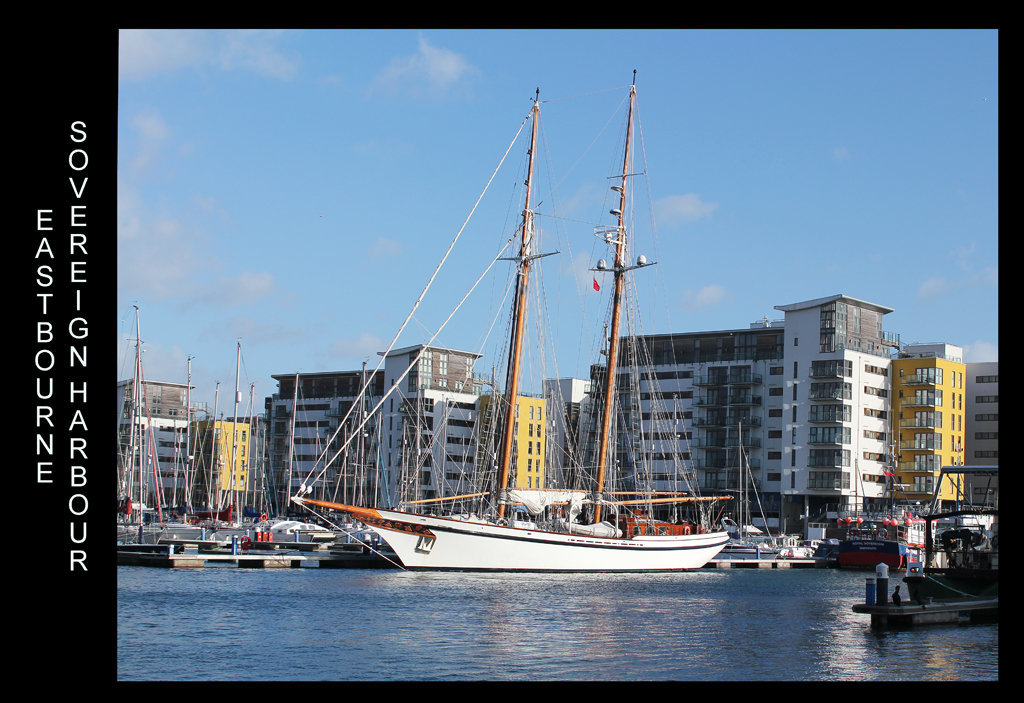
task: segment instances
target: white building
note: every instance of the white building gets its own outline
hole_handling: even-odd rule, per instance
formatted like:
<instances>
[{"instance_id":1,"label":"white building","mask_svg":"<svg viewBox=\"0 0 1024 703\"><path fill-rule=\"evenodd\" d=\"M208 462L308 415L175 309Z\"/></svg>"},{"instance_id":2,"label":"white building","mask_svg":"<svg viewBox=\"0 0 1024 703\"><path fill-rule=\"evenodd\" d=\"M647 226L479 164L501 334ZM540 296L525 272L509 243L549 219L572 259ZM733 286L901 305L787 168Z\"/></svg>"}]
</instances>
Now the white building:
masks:
<instances>
[{"instance_id":1,"label":"white building","mask_svg":"<svg viewBox=\"0 0 1024 703\"><path fill-rule=\"evenodd\" d=\"M385 391L394 389L381 409L381 436L382 468L387 483L381 504L395 508L398 504L477 492L478 482L483 479L473 468L478 461L485 466L492 462L488 457L476 457L477 402L485 385L473 375L473 367L480 354L437 347L416 345L390 352L386 357L383 371ZM430 504L423 504L420 509L429 509Z\"/></svg>"},{"instance_id":2,"label":"white building","mask_svg":"<svg viewBox=\"0 0 1024 703\"><path fill-rule=\"evenodd\" d=\"M803 516L810 521L826 522L838 512L862 510L884 499L891 441L889 423L891 350L899 340L883 331L882 318L893 309L840 294L775 308L785 313L785 329L783 427L784 445L782 467L783 522L787 525Z\"/></svg>"},{"instance_id":3,"label":"white building","mask_svg":"<svg viewBox=\"0 0 1024 703\"><path fill-rule=\"evenodd\" d=\"M588 379L567 377L563 378L545 380L543 384L543 395L548 409L545 429L547 436L547 476L549 488L565 488L571 470L578 470L579 453L579 434L581 418L587 410L592 384Z\"/></svg>"},{"instance_id":4,"label":"white building","mask_svg":"<svg viewBox=\"0 0 1024 703\"><path fill-rule=\"evenodd\" d=\"M126 484L118 489L138 501L141 486L145 508L155 508L157 504L157 484L162 505L177 505L185 502L187 490L195 477L186 471L186 462L190 452L187 441L188 411L188 384L158 381L146 381L142 383L142 395L136 394L134 380L122 380L117 383L119 466L119 482Z\"/></svg>"}]
</instances>

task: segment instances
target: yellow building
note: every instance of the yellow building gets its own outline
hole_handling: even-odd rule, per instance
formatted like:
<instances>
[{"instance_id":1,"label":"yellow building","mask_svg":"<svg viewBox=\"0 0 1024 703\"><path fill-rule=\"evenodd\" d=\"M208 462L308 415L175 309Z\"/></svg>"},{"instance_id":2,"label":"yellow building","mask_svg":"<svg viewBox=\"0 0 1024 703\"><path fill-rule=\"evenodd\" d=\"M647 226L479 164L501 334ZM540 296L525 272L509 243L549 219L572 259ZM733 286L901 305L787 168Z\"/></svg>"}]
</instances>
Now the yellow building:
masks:
<instances>
[{"instance_id":1,"label":"yellow building","mask_svg":"<svg viewBox=\"0 0 1024 703\"><path fill-rule=\"evenodd\" d=\"M543 398L520 396L517 400L514 445L513 455L516 460L512 485L518 488L544 488L545 454L544 409L546 404Z\"/></svg>"},{"instance_id":2,"label":"yellow building","mask_svg":"<svg viewBox=\"0 0 1024 703\"><path fill-rule=\"evenodd\" d=\"M212 440L204 439L203 454L209 461L211 456L214 468L213 483L218 491L242 491L247 489L250 464L249 447L250 424L223 420L213 422L208 421L199 424L199 430L204 438L210 438L210 429L214 430Z\"/></svg>"},{"instance_id":3,"label":"yellow building","mask_svg":"<svg viewBox=\"0 0 1024 703\"><path fill-rule=\"evenodd\" d=\"M546 464L545 457L546 445L544 428L545 418L545 402L544 398L520 395L517 399L512 452L514 463L510 470L509 487L520 488L544 488ZM485 418L485 422L489 421L490 415L488 408L492 396L481 396L481 418Z\"/></svg>"},{"instance_id":4,"label":"yellow building","mask_svg":"<svg viewBox=\"0 0 1024 703\"><path fill-rule=\"evenodd\" d=\"M965 366L961 347L945 344L907 345L892 362L892 419L897 458L896 473L904 498L919 501L924 508L931 502L942 465L963 465L965 414ZM955 498L953 487L946 482L939 500L951 500Z\"/></svg>"}]
</instances>

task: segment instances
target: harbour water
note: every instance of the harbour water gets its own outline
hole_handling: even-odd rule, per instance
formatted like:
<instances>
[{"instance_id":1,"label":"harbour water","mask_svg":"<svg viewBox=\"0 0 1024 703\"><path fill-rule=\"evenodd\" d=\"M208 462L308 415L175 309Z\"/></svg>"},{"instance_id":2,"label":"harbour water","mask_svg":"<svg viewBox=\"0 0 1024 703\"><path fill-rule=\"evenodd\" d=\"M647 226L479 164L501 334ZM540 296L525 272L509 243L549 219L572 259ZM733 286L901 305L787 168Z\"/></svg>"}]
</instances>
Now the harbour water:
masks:
<instances>
[{"instance_id":1,"label":"harbour water","mask_svg":"<svg viewBox=\"0 0 1024 703\"><path fill-rule=\"evenodd\" d=\"M998 680L998 624L953 625L891 631L872 630L868 617L852 613L851 606L863 599L866 573L825 569L711 569L679 574L580 575L576 574L528 575L413 572L394 570L269 569L255 570L229 568L163 569L117 566L117 676L119 681L787 681L949 682Z\"/></svg>"}]
</instances>

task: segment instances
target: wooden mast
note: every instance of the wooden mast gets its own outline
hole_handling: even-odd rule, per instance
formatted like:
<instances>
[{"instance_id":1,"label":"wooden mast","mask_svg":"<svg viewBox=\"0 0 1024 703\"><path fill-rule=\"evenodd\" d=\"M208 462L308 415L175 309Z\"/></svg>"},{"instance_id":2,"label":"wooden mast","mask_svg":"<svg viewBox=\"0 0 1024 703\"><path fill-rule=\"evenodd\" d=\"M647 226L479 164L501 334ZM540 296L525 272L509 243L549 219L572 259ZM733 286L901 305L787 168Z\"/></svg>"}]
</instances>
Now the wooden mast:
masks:
<instances>
[{"instance_id":1,"label":"wooden mast","mask_svg":"<svg viewBox=\"0 0 1024 703\"><path fill-rule=\"evenodd\" d=\"M510 351L506 389L506 413L500 458L500 476L498 487L499 498L506 489L509 480L519 381L519 361L521 353L523 332L525 326L526 298L531 258L530 251L533 228L533 214L531 210L531 195L533 168L538 126L539 110L539 90L538 88L533 107L531 143L529 151L526 191L522 225L516 298L514 304L514 326ZM505 516L505 504L499 500L498 513L499 519Z\"/></svg>"},{"instance_id":2,"label":"wooden mast","mask_svg":"<svg viewBox=\"0 0 1024 703\"><path fill-rule=\"evenodd\" d=\"M606 464L608 459L608 446L616 385L616 372L619 341L620 311L623 294L625 267L625 236L624 217L630 158L634 106L635 102L635 72L630 90L630 99L623 167L619 191L620 201L617 213L617 226L615 246L613 309L607 358L607 369L601 431L598 457L596 491L598 498L604 489ZM601 522L601 504L595 502L594 523Z\"/></svg>"}]
</instances>

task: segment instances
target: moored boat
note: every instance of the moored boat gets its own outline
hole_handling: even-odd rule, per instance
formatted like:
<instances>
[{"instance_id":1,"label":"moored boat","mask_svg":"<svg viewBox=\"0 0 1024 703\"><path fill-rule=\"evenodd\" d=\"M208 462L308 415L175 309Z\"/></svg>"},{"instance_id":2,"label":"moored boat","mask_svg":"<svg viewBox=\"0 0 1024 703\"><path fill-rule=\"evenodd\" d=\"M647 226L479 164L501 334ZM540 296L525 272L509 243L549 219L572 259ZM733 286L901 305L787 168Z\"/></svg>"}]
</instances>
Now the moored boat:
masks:
<instances>
[{"instance_id":1,"label":"moored boat","mask_svg":"<svg viewBox=\"0 0 1024 703\"><path fill-rule=\"evenodd\" d=\"M531 194L540 102L538 94L531 111L532 135L528 155L528 170L516 272L506 384L501 404L500 442L495 451L497 479L489 492L454 498L488 496L493 504L483 516L429 514L397 509L364 507L312 499L305 484L291 500L300 506L329 508L344 513L376 530L387 541L407 569L606 572L629 571L673 571L701 568L729 541L725 532L711 526L709 513L701 523L668 522L628 511L640 506L671 501L701 507L703 502L716 499L687 493L653 499L650 492L633 500L616 500L607 490L606 474L612 472L615 460L612 434L617 411L616 369L619 365L620 323L627 273L651 264L639 256L635 267L627 264L624 214L631 171L632 137L636 90L633 84L630 88L625 153L616 191L619 205L610 212L617 217L617 225L601 229L606 242L615 249L612 267L601 261L595 271L614 274L611 321L604 338L607 343L602 406L598 413L596 472L592 491L539 491L527 500L521 488L510 486L516 403L520 397L519 370L531 262L545 254L535 254L534 215ZM520 520L505 512L525 504L532 519ZM545 511L558 506L562 519L545 519ZM578 520L582 506L589 508L587 519ZM603 510L615 513L613 519L602 519Z\"/></svg>"},{"instance_id":2,"label":"moored boat","mask_svg":"<svg viewBox=\"0 0 1024 703\"><path fill-rule=\"evenodd\" d=\"M925 517L925 546L921 564L910 570L904 578L912 602L923 603L932 600L973 598L980 599L997 599L999 568L998 508L991 506L960 505L944 511L935 510L938 500L933 500L932 510ZM935 492L936 497L943 481L968 474L998 476L998 467L949 466L942 469Z\"/></svg>"},{"instance_id":3,"label":"moored boat","mask_svg":"<svg viewBox=\"0 0 1024 703\"><path fill-rule=\"evenodd\" d=\"M924 546L924 520L908 513L903 515L841 518L839 522L847 531L845 538L839 541L836 559L840 568L874 568L882 562L892 569L905 569L911 559L919 559Z\"/></svg>"}]
</instances>

